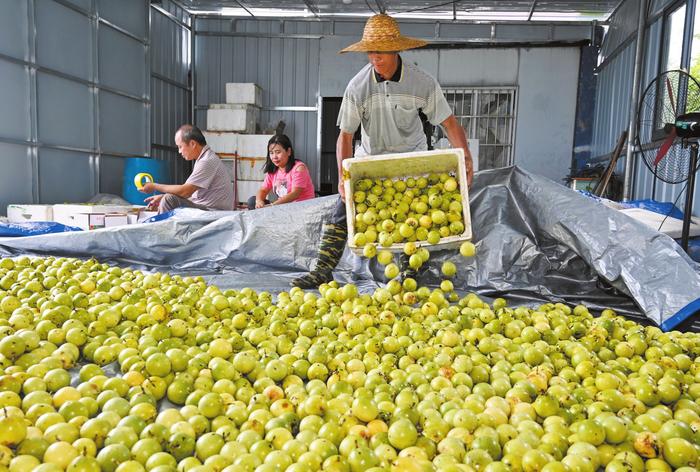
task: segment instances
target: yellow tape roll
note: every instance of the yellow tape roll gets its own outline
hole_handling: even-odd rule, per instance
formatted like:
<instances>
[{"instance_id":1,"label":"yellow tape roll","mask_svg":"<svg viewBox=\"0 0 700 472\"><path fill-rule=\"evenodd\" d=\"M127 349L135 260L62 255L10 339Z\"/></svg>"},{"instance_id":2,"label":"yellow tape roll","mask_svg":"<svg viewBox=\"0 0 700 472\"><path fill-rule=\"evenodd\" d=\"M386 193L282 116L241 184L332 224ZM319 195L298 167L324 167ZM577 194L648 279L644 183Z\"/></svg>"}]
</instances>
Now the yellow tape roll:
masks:
<instances>
[{"instance_id":1,"label":"yellow tape roll","mask_svg":"<svg viewBox=\"0 0 700 472\"><path fill-rule=\"evenodd\" d=\"M144 185L144 180L148 183L152 182L154 181L152 175L148 173L138 173L134 178L134 184L138 190L142 189Z\"/></svg>"}]
</instances>

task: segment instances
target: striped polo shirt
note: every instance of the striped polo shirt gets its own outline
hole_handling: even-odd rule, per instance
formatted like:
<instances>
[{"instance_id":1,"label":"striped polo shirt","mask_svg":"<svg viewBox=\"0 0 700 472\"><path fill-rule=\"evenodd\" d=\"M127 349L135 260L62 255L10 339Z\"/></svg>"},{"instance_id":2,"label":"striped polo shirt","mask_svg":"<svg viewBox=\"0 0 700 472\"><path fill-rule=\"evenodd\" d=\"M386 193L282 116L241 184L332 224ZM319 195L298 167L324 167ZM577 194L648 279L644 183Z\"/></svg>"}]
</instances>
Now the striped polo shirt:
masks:
<instances>
[{"instance_id":1,"label":"striped polo shirt","mask_svg":"<svg viewBox=\"0 0 700 472\"><path fill-rule=\"evenodd\" d=\"M214 151L207 145L202 150L199 157L195 160L192 173L185 183L194 185L198 188L192 195L189 200L210 210L234 210L234 200L233 185L230 181L223 163Z\"/></svg>"},{"instance_id":2,"label":"striped polo shirt","mask_svg":"<svg viewBox=\"0 0 700 472\"><path fill-rule=\"evenodd\" d=\"M426 139L418 111L422 111L433 125L438 125L450 116L452 112L436 79L415 65L402 61L399 55L399 67L391 80L385 80L375 72L372 64L367 64L349 83L345 91L338 118L337 124L343 132L353 134L361 125L362 133L361 145L355 152L356 156L373 155L427 150Z\"/></svg>"}]
</instances>

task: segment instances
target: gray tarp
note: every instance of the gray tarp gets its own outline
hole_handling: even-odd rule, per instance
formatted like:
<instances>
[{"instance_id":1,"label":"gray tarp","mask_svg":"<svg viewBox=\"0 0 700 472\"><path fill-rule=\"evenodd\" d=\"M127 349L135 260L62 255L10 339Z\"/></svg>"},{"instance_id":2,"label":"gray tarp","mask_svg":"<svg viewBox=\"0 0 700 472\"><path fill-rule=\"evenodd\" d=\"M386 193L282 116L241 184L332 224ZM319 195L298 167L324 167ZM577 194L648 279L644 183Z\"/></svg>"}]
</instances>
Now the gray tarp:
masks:
<instances>
[{"instance_id":1,"label":"gray tarp","mask_svg":"<svg viewBox=\"0 0 700 472\"><path fill-rule=\"evenodd\" d=\"M467 261L455 251L434 251L428 268L418 276L422 284L435 285L440 283L439 266L448 259L458 264L458 274L453 281L459 292L472 291L489 296L503 296L522 301L548 300L574 303L583 302L596 308L608 306L632 316L641 314L664 329L671 329L700 308L700 277L697 266L672 239L622 214L542 177L513 167L481 172L476 176L470 193L473 236L478 256ZM286 290L291 279L308 270L315 258L323 220L331 213L337 197L327 197L247 212L200 212L186 209L167 221L87 232L6 239L0 240L0 253L6 255L48 255L97 258L101 261L154 270L206 275L209 280L223 287L248 287L272 291ZM353 255L347 249L335 274L340 282L354 281L363 290L370 290L383 280L381 267Z\"/></svg>"}]
</instances>

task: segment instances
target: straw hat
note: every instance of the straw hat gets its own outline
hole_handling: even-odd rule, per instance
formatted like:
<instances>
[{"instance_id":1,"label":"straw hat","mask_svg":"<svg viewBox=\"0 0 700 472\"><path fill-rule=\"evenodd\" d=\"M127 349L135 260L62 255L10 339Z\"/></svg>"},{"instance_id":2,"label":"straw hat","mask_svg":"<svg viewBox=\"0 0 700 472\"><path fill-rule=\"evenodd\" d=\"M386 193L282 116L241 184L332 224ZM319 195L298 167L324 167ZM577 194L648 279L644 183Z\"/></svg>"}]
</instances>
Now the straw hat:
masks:
<instances>
[{"instance_id":1,"label":"straw hat","mask_svg":"<svg viewBox=\"0 0 700 472\"><path fill-rule=\"evenodd\" d=\"M362 40L347 47L340 51L340 53L351 52L396 52L420 47L429 44L423 40L402 36L397 21L386 14L377 14L368 19L364 29Z\"/></svg>"}]
</instances>

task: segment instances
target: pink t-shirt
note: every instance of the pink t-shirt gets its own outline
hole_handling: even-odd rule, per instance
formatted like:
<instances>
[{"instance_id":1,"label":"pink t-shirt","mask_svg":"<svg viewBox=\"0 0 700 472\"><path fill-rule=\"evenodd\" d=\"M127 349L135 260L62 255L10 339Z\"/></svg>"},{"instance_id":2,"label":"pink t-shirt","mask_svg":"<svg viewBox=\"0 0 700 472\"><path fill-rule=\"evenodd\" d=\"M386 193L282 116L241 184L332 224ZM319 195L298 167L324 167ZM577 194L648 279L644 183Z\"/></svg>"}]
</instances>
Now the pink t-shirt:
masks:
<instances>
[{"instance_id":1,"label":"pink t-shirt","mask_svg":"<svg viewBox=\"0 0 700 472\"><path fill-rule=\"evenodd\" d=\"M298 188L302 188L301 194L297 197L295 201L301 201L314 198L315 192L311 178L307 168L302 161L297 161L289 172L286 172L284 168L278 168L276 172L271 174L266 174L262 187L268 191L273 190L278 197L282 197Z\"/></svg>"}]
</instances>

